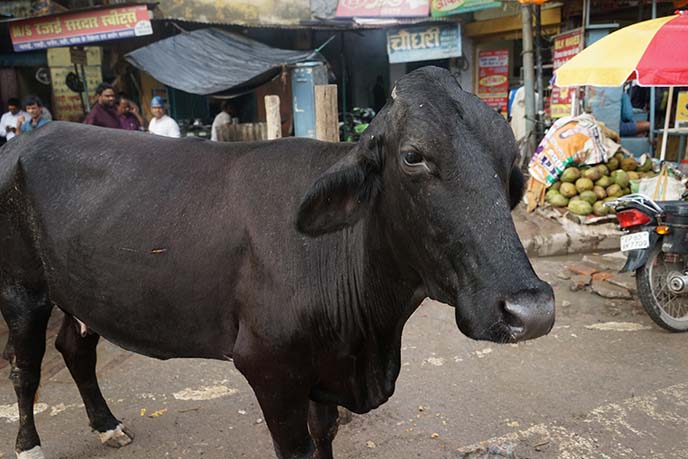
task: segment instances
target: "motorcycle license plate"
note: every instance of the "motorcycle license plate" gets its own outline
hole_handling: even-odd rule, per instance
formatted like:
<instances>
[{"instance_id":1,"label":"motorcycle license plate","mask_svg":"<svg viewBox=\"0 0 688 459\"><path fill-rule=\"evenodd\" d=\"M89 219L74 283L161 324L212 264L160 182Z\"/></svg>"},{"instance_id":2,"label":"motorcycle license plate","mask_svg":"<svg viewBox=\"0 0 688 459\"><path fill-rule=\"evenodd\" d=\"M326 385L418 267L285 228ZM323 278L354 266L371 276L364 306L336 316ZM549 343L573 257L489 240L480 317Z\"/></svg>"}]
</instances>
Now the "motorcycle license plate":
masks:
<instances>
[{"instance_id":1,"label":"motorcycle license plate","mask_svg":"<svg viewBox=\"0 0 688 459\"><path fill-rule=\"evenodd\" d=\"M644 249L648 248L650 244L649 241L649 231L641 231L621 236L620 241L620 245L621 251L626 251Z\"/></svg>"}]
</instances>

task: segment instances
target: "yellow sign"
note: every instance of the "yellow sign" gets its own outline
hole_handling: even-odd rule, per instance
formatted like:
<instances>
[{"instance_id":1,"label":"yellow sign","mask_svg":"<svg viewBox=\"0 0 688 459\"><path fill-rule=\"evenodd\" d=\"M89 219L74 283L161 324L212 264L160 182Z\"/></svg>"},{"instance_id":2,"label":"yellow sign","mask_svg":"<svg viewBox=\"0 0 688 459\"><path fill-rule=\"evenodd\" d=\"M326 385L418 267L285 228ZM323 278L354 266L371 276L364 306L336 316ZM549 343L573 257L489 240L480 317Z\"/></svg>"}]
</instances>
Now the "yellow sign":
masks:
<instances>
[{"instance_id":1,"label":"yellow sign","mask_svg":"<svg viewBox=\"0 0 688 459\"><path fill-rule=\"evenodd\" d=\"M678 95L676 112L675 117L675 127L688 127L688 91L681 91Z\"/></svg>"}]
</instances>

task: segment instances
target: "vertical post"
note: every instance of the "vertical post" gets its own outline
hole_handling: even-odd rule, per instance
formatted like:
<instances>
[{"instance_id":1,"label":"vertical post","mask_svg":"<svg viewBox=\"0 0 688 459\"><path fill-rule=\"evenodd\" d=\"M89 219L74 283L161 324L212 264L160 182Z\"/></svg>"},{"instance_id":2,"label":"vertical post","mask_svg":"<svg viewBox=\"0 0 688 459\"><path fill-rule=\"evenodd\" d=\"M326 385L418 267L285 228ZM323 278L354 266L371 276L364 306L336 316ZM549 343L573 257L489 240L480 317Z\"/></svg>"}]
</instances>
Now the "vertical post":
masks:
<instances>
[{"instance_id":1,"label":"vertical post","mask_svg":"<svg viewBox=\"0 0 688 459\"><path fill-rule=\"evenodd\" d=\"M90 112L91 108L89 97L89 90L88 88L86 72L83 64L80 65L80 66L82 78L83 78L83 84L84 88L86 112Z\"/></svg>"},{"instance_id":2,"label":"vertical post","mask_svg":"<svg viewBox=\"0 0 688 459\"><path fill-rule=\"evenodd\" d=\"M668 138L667 132L669 127L669 123L671 116L672 105L673 99L673 92L674 86L669 86L669 89L667 105L665 117L664 128L662 135L662 141L661 150L660 161L665 161L666 150Z\"/></svg>"},{"instance_id":3,"label":"vertical post","mask_svg":"<svg viewBox=\"0 0 688 459\"><path fill-rule=\"evenodd\" d=\"M522 5L521 9L522 15L523 64L524 76L525 98L526 136L528 148L528 155L531 155L535 150L534 122L535 118L534 73L532 15L528 5Z\"/></svg>"},{"instance_id":4,"label":"vertical post","mask_svg":"<svg viewBox=\"0 0 688 459\"><path fill-rule=\"evenodd\" d=\"M540 141L544 135L544 117L545 113L544 106L544 82L542 56L542 44L541 37L542 33L541 26L541 6L536 4L535 9L536 32L535 35L535 54L537 74L537 91L538 97L536 102L537 108L536 142Z\"/></svg>"},{"instance_id":5,"label":"vertical post","mask_svg":"<svg viewBox=\"0 0 688 459\"><path fill-rule=\"evenodd\" d=\"M648 139L649 143L650 151L650 155L654 158L655 148L655 123L656 113L655 109L656 99L656 89L654 86L650 88L650 111L649 120L650 126ZM651 13L652 19L656 19L657 11L656 4L656 0L652 0L652 6Z\"/></svg>"},{"instance_id":6,"label":"vertical post","mask_svg":"<svg viewBox=\"0 0 688 459\"><path fill-rule=\"evenodd\" d=\"M337 85L315 85L315 105L316 127L316 138L320 140L335 142L339 141L337 106Z\"/></svg>"},{"instance_id":7,"label":"vertical post","mask_svg":"<svg viewBox=\"0 0 688 459\"><path fill-rule=\"evenodd\" d=\"M267 95L264 100L266 112L267 138L269 140L277 139L282 137L281 127L280 104L280 99L278 95Z\"/></svg>"}]
</instances>

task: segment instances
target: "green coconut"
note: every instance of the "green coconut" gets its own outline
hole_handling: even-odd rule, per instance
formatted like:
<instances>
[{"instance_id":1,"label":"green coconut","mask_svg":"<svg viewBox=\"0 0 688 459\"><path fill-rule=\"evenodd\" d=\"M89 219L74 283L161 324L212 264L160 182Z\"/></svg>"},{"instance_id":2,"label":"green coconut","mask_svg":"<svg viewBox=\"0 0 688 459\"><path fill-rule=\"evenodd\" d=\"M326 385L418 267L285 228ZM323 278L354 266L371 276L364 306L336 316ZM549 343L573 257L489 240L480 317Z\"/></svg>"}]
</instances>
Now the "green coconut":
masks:
<instances>
[{"instance_id":1,"label":"green coconut","mask_svg":"<svg viewBox=\"0 0 688 459\"><path fill-rule=\"evenodd\" d=\"M612 184L614 185L609 186L606 190L608 197L618 197L622 196L622 188L621 186L617 184Z\"/></svg>"},{"instance_id":2,"label":"green coconut","mask_svg":"<svg viewBox=\"0 0 688 459\"><path fill-rule=\"evenodd\" d=\"M603 199L607 197L607 194L605 188L601 186L596 185L593 189L593 191L597 198L599 200Z\"/></svg>"},{"instance_id":3,"label":"green coconut","mask_svg":"<svg viewBox=\"0 0 688 459\"><path fill-rule=\"evenodd\" d=\"M579 215L583 215L583 216L591 214L593 210L591 204L586 201L581 199L577 200L570 201L567 207L569 211L575 214Z\"/></svg>"},{"instance_id":4,"label":"green coconut","mask_svg":"<svg viewBox=\"0 0 688 459\"><path fill-rule=\"evenodd\" d=\"M558 194L552 196L549 202L552 206L559 207L565 207L569 204L569 199L560 194L556 193Z\"/></svg>"},{"instance_id":5,"label":"green coconut","mask_svg":"<svg viewBox=\"0 0 688 459\"><path fill-rule=\"evenodd\" d=\"M596 167L593 167L583 172L582 177L589 179L594 182L600 179L602 175L601 171Z\"/></svg>"},{"instance_id":6,"label":"green coconut","mask_svg":"<svg viewBox=\"0 0 688 459\"><path fill-rule=\"evenodd\" d=\"M597 216L606 216L609 212L609 207L605 206L603 201L598 201L593 204L592 211L593 209L593 214Z\"/></svg>"},{"instance_id":7,"label":"green coconut","mask_svg":"<svg viewBox=\"0 0 688 459\"><path fill-rule=\"evenodd\" d=\"M576 167L569 167L564 170L560 178L561 181L571 183L575 182L576 180L580 178L581 174L580 170Z\"/></svg>"},{"instance_id":8,"label":"green coconut","mask_svg":"<svg viewBox=\"0 0 688 459\"><path fill-rule=\"evenodd\" d=\"M609 171L613 171L619 168L619 162L616 158L612 158L607 162L607 166L609 170Z\"/></svg>"},{"instance_id":9,"label":"green coconut","mask_svg":"<svg viewBox=\"0 0 688 459\"><path fill-rule=\"evenodd\" d=\"M591 179L587 178L580 178L575 182L575 186L579 193L581 193L584 191L588 191L593 189L594 185L593 181Z\"/></svg>"},{"instance_id":10,"label":"green coconut","mask_svg":"<svg viewBox=\"0 0 688 459\"><path fill-rule=\"evenodd\" d=\"M629 184L629 179L630 181L628 174L624 171L619 169L612 172L611 177L612 181L616 184L623 188L627 187Z\"/></svg>"},{"instance_id":11,"label":"green coconut","mask_svg":"<svg viewBox=\"0 0 688 459\"><path fill-rule=\"evenodd\" d=\"M573 183L565 182L560 186L559 193L563 196L567 198L570 198L578 194L576 187Z\"/></svg>"},{"instance_id":12,"label":"green coconut","mask_svg":"<svg viewBox=\"0 0 688 459\"><path fill-rule=\"evenodd\" d=\"M595 193L593 191L587 190L580 193L580 199L585 201L592 205L597 201L597 197Z\"/></svg>"}]
</instances>

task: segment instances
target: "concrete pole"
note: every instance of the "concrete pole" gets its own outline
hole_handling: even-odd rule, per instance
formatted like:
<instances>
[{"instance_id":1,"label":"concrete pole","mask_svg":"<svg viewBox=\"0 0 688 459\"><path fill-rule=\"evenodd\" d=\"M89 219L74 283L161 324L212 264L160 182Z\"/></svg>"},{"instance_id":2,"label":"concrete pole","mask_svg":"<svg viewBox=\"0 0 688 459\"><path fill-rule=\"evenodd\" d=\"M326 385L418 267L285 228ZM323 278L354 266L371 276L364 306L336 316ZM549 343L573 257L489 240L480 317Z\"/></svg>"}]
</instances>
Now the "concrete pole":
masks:
<instances>
[{"instance_id":1,"label":"concrete pole","mask_svg":"<svg viewBox=\"0 0 688 459\"><path fill-rule=\"evenodd\" d=\"M650 156L654 157L655 153L655 122L656 112L655 108L656 100L656 87L652 86L650 90L650 113L649 117L650 127L648 141L649 139ZM651 15L652 19L656 19L657 15L657 9L656 0L653 0L652 3Z\"/></svg>"},{"instance_id":2,"label":"concrete pole","mask_svg":"<svg viewBox=\"0 0 688 459\"><path fill-rule=\"evenodd\" d=\"M338 116L337 105L337 85L315 85L315 106L316 128L316 138L320 140L335 142L339 142Z\"/></svg>"},{"instance_id":3,"label":"concrete pole","mask_svg":"<svg viewBox=\"0 0 688 459\"><path fill-rule=\"evenodd\" d=\"M536 148L536 139L534 134L535 120L535 106L534 83L535 79L534 68L533 45L532 17L529 5L522 5L521 9L522 15L523 65L525 97L526 134L528 149L528 156L532 155Z\"/></svg>"},{"instance_id":4,"label":"concrete pole","mask_svg":"<svg viewBox=\"0 0 688 459\"><path fill-rule=\"evenodd\" d=\"M535 5L535 19L536 23L535 44L536 76L537 74L537 94L538 96L536 101L537 109L536 143L540 141L544 135L544 118L545 114L544 103L544 81L542 55L542 42L541 38L542 33L541 26L541 5Z\"/></svg>"},{"instance_id":5,"label":"concrete pole","mask_svg":"<svg viewBox=\"0 0 688 459\"><path fill-rule=\"evenodd\" d=\"M267 134L267 139L270 140L280 138L282 137L281 127L280 104L280 99L278 95L266 95L265 99Z\"/></svg>"}]
</instances>

